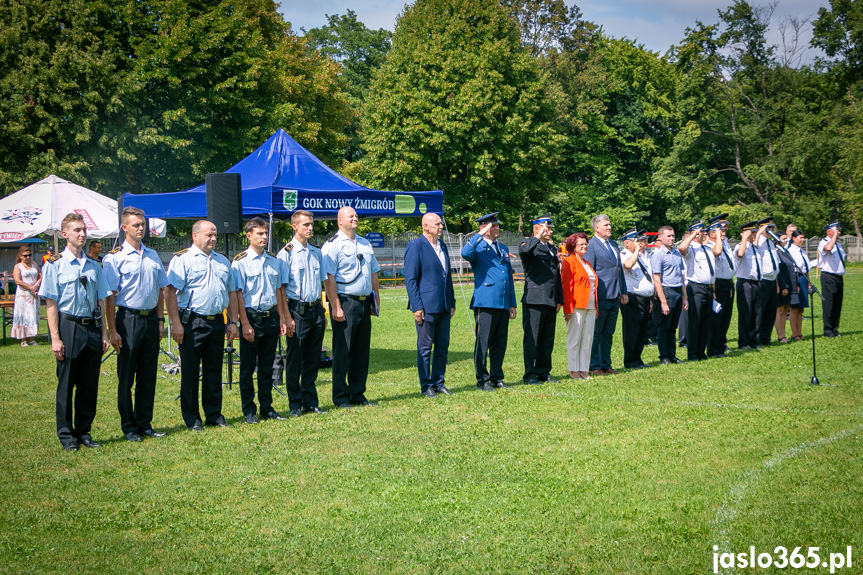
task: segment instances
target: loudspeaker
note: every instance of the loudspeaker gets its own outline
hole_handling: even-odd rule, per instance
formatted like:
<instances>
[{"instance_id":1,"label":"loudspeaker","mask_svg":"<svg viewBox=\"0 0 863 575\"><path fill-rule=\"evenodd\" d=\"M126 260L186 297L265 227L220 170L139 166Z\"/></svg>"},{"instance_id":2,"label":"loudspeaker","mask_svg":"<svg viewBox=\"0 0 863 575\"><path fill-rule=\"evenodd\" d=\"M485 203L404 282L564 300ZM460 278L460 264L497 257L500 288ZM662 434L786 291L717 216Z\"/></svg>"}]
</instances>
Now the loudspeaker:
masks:
<instances>
[{"instance_id":1,"label":"loudspeaker","mask_svg":"<svg viewBox=\"0 0 863 575\"><path fill-rule=\"evenodd\" d=\"M218 233L236 233L241 232L243 227L242 216L241 185L240 173L216 173L206 175L205 182L206 186L207 214L208 220L215 224Z\"/></svg>"}]
</instances>

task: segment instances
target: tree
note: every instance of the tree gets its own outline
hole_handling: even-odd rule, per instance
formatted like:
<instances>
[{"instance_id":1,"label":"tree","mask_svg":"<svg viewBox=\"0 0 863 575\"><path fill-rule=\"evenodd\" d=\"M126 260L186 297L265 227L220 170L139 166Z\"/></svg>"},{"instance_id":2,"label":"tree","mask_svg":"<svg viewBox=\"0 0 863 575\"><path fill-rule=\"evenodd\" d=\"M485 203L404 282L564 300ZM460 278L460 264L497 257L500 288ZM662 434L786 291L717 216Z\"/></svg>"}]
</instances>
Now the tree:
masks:
<instances>
[{"instance_id":1,"label":"tree","mask_svg":"<svg viewBox=\"0 0 863 575\"><path fill-rule=\"evenodd\" d=\"M550 188L549 176L559 159L563 138L555 128L555 109L549 84L536 63L520 45L519 31L506 12L495 0L418 0L399 17L388 59L374 78L362 114L362 137L368 154L362 161L368 181L376 186L399 189L443 189L447 215L461 221L464 229L472 229L471 217L485 211L501 211L505 220L513 221L527 200L543 197Z\"/></svg>"}]
</instances>

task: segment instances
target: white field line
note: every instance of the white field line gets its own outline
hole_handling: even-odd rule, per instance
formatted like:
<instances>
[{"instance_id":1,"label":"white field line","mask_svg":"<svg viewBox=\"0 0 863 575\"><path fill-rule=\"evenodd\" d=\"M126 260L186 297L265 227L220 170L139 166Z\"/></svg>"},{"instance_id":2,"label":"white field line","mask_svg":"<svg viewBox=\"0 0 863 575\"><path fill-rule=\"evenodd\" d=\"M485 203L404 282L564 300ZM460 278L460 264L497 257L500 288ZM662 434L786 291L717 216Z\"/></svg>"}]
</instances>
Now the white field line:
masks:
<instances>
[{"instance_id":1,"label":"white field line","mask_svg":"<svg viewBox=\"0 0 863 575\"><path fill-rule=\"evenodd\" d=\"M863 424L843 430L831 436L804 442L770 458L765 460L759 465L745 472L738 483L732 486L711 523L712 538L719 547L718 553L729 553L729 534L737 515L737 509L752 484L759 480L763 473L777 467L786 461L806 452L827 445L863 430ZM722 573L729 573L727 569Z\"/></svg>"}]
</instances>

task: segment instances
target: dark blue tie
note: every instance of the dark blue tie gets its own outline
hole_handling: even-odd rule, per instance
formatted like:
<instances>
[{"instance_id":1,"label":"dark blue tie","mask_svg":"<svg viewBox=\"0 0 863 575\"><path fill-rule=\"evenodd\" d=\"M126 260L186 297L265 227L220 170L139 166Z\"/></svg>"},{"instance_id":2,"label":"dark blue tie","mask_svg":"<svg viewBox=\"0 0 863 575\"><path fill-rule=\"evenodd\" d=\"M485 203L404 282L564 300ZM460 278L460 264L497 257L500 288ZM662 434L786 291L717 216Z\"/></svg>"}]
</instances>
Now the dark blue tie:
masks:
<instances>
[{"instance_id":1,"label":"dark blue tie","mask_svg":"<svg viewBox=\"0 0 863 575\"><path fill-rule=\"evenodd\" d=\"M842 253L841 245L837 242L836 241L835 247L836 245L837 253L843 266L843 268L846 267L845 260Z\"/></svg>"},{"instance_id":2,"label":"dark blue tie","mask_svg":"<svg viewBox=\"0 0 863 575\"><path fill-rule=\"evenodd\" d=\"M775 272L777 269L776 262L772 252L773 251L769 243L768 242L767 249L767 250L771 260L773 268L772 268Z\"/></svg>"},{"instance_id":3,"label":"dark blue tie","mask_svg":"<svg viewBox=\"0 0 863 575\"><path fill-rule=\"evenodd\" d=\"M711 261L710 256L707 251L706 247L703 245L701 246L708 264L711 276L712 278L715 274L715 273L712 262Z\"/></svg>"},{"instance_id":4,"label":"dark blue tie","mask_svg":"<svg viewBox=\"0 0 863 575\"><path fill-rule=\"evenodd\" d=\"M756 250L754 244L749 244L752 249L753 254L756 267L757 275L757 279L760 281L762 278L761 270L760 268L760 264L758 260L758 255Z\"/></svg>"},{"instance_id":5,"label":"dark blue tie","mask_svg":"<svg viewBox=\"0 0 863 575\"><path fill-rule=\"evenodd\" d=\"M732 272L734 271L734 267L731 259L723 245L723 254L725 257Z\"/></svg>"},{"instance_id":6,"label":"dark blue tie","mask_svg":"<svg viewBox=\"0 0 863 575\"><path fill-rule=\"evenodd\" d=\"M611 246L609 241L605 241L604 244L605 242L606 247L610 253L612 258L615 262L617 262L617 258L613 249Z\"/></svg>"}]
</instances>

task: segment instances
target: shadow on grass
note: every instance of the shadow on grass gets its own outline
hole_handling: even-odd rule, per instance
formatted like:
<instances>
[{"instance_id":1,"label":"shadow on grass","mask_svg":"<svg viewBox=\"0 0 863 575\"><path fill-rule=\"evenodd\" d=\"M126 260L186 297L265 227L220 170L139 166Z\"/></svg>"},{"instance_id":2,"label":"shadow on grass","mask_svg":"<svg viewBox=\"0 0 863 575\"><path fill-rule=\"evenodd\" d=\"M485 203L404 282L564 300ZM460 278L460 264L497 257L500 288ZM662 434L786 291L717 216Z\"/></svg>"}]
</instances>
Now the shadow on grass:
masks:
<instances>
[{"instance_id":1,"label":"shadow on grass","mask_svg":"<svg viewBox=\"0 0 863 575\"><path fill-rule=\"evenodd\" d=\"M397 350L372 348L370 353L371 359L369 369L369 375L394 369L405 369L416 368L416 347L407 349ZM448 354L448 364L466 360L472 360L473 356L472 352L460 352L450 350Z\"/></svg>"}]
</instances>

